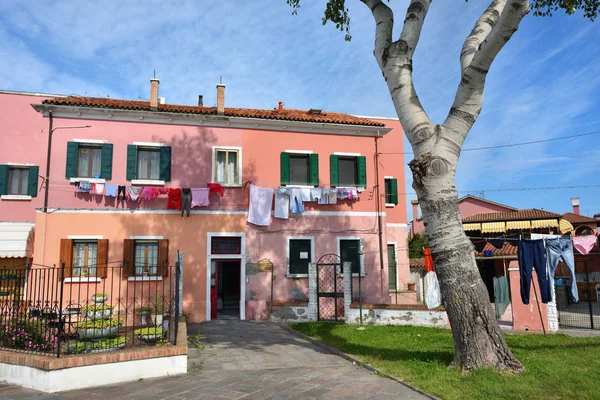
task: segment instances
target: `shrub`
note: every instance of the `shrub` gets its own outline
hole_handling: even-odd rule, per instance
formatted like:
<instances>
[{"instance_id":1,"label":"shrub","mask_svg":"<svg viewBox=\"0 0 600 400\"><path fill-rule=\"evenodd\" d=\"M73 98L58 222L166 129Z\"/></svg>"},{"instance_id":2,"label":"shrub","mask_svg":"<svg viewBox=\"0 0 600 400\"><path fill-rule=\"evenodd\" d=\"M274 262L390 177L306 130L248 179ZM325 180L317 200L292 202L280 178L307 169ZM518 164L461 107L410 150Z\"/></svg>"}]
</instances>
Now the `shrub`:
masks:
<instances>
[{"instance_id":1,"label":"shrub","mask_svg":"<svg viewBox=\"0 0 600 400\"><path fill-rule=\"evenodd\" d=\"M114 319L98 320L93 321L89 320L79 322L74 326L79 329L99 329L108 328L124 324L123 323L123 319L117 318L112 318Z\"/></svg>"},{"instance_id":2,"label":"shrub","mask_svg":"<svg viewBox=\"0 0 600 400\"><path fill-rule=\"evenodd\" d=\"M137 314L144 313L148 313L152 311L153 311L153 307L149 306L142 306L134 309L135 313L139 313Z\"/></svg>"},{"instance_id":3,"label":"shrub","mask_svg":"<svg viewBox=\"0 0 600 400\"><path fill-rule=\"evenodd\" d=\"M115 307L111 305L106 305L102 304L104 305L91 305L85 306L81 308L81 312L84 313L89 312L87 311L94 312L103 311L107 310L112 309Z\"/></svg>"},{"instance_id":4,"label":"shrub","mask_svg":"<svg viewBox=\"0 0 600 400\"><path fill-rule=\"evenodd\" d=\"M0 323L0 342L4 347L23 349L31 351L49 352L54 350L56 346L58 338L54 335L52 330L50 330L46 327L47 321L43 319L31 318L28 320L11 320Z\"/></svg>"},{"instance_id":5,"label":"shrub","mask_svg":"<svg viewBox=\"0 0 600 400\"><path fill-rule=\"evenodd\" d=\"M144 336L148 335L149 336L153 336L157 335L158 336L162 336L164 333L163 328L149 327L148 328L144 328L136 329L133 333L137 336Z\"/></svg>"}]
</instances>

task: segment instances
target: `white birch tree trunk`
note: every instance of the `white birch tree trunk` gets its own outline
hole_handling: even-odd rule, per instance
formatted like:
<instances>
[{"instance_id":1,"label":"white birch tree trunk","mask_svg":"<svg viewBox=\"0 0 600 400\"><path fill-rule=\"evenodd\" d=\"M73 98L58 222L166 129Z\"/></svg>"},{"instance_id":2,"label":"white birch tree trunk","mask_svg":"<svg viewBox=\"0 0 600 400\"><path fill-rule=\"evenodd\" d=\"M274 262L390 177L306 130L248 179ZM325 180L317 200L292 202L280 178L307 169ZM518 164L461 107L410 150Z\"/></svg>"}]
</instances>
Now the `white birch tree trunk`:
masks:
<instances>
[{"instance_id":1,"label":"white birch tree trunk","mask_svg":"<svg viewBox=\"0 0 600 400\"><path fill-rule=\"evenodd\" d=\"M481 111L486 74L496 56L517 29L521 20L529 11L528 0L494 0L478 20L464 44L460 57L462 75L455 99L445 122L440 125L431 123L418 98L412 80L412 59L431 0L410 0L400 39L392 42L393 12L382 0L362 0L372 11L376 24L376 36L374 54L385 78L403 129L413 149L414 158L409 165L413 174L413 186L418 196L442 294L443 304L448 314L452 330L456 354L454 363L466 370L488 367L520 373L524 367L512 354L506 343L489 301L488 293L477 268L472 244L463 231L458 206L458 198L455 183L456 170L463 142Z\"/></svg>"}]
</instances>

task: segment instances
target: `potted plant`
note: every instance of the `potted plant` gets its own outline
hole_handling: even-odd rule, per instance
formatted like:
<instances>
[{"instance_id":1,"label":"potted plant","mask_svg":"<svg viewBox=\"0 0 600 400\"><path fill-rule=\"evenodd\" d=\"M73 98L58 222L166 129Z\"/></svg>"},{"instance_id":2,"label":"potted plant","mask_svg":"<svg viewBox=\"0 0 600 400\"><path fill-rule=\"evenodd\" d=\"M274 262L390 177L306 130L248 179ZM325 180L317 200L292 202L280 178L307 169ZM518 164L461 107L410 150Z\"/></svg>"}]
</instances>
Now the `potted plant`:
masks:
<instances>
[{"instance_id":1,"label":"potted plant","mask_svg":"<svg viewBox=\"0 0 600 400\"><path fill-rule=\"evenodd\" d=\"M411 282L407 283L408 292L409 291L414 291L415 289L415 283L409 283Z\"/></svg>"},{"instance_id":2,"label":"potted plant","mask_svg":"<svg viewBox=\"0 0 600 400\"><path fill-rule=\"evenodd\" d=\"M134 309L134 311L140 318L141 326L146 325L147 316L153 311L153 307L149 306L142 306Z\"/></svg>"},{"instance_id":3,"label":"potted plant","mask_svg":"<svg viewBox=\"0 0 600 400\"><path fill-rule=\"evenodd\" d=\"M153 311L151 316L153 324L153 325L157 327L162 325L163 323L164 310L165 306L163 297L159 294L157 292L155 300Z\"/></svg>"},{"instance_id":4,"label":"potted plant","mask_svg":"<svg viewBox=\"0 0 600 400\"><path fill-rule=\"evenodd\" d=\"M97 304L102 304L108 299L108 295L105 293L99 292L101 293L96 293L91 296L92 300L93 301Z\"/></svg>"},{"instance_id":5,"label":"potted plant","mask_svg":"<svg viewBox=\"0 0 600 400\"><path fill-rule=\"evenodd\" d=\"M94 343L93 346L92 353L105 352L123 349L126 345L128 341L127 337L121 336L117 336L112 338L104 339Z\"/></svg>"},{"instance_id":6,"label":"potted plant","mask_svg":"<svg viewBox=\"0 0 600 400\"><path fill-rule=\"evenodd\" d=\"M119 318L112 318L114 319L90 320L82 321L75 324L79 337L85 339L98 339L115 336L118 332L120 327L123 323L123 320Z\"/></svg>"},{"instance_id":7,"label":"potted plant","mask_svg":"<svg viewBox=\"0 0 600 400\"><path fill-rule=\"evenodd\" d=\"M85 306L81 308L81 314L84 318L88 318L92 320L107 319L112 315L113 307L112 305L98 304L94 304L96 305L91 305Z\"/></svg>"},{"instance_id":8,"label":"potted plant","mask_svg":"<svg viewBox=\"0 0 600 400\"><path fill-rule=\"evenodd\" d=\"M152 327L147 328L143 328L134 330L134 334L142 341L149 343L155 342L159 340L164 336L165 332L162 328Z\"/></svg>"}]
</instances>

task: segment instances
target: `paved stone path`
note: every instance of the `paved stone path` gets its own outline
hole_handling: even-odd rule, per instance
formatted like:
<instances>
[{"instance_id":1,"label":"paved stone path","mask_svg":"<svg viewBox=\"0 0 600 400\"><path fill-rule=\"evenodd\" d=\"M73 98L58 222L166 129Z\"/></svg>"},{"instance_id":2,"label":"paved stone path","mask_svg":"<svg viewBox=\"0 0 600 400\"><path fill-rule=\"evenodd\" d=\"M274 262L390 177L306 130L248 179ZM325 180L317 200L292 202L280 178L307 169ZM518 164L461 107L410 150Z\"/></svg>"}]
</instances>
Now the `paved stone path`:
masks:
<instances>
[{"instance_id":1,"label":"paved stone path","mask_svg":"<svg viewBox=\"0 0 600 400\"><path fill-rule=\"evenodd\" d=\"M425 399L426 397L394 381L377 376L290 333L276 325L235 321L214 321L209 323L188 326L190 341L188 364L190 373L181 376L143 380L135 382L50 395L12 386L0 386L1 399L115 399L289 399Z\"/></svg>"}]
</instances>

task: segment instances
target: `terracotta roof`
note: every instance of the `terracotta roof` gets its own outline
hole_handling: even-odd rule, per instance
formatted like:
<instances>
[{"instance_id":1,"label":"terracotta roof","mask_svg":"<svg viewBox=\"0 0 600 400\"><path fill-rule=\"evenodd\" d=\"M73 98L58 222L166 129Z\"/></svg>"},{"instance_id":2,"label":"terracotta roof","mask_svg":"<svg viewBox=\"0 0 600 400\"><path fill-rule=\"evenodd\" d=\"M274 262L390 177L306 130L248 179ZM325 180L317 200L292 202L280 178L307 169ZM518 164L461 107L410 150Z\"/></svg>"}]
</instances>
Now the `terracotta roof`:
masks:
<instances>
[{"instance_id":1,"label":"terracotta roof","mask_svg":"<svg viewBox=\"0 0 600 400\"><path fill-rule=\"evenodd\" d=\"M475 257L487 258L483 256L483 251L490 250L492 251L493 257L497 257L516 256L518 255L518 246L516 245L516 241L512 244L506 240L502 248L498 249L489 243L486 244L482 252L475 251Z\"/></svg>"},{"instance_id":2,"label":"terracotta roof","mask_svg":"<svg viewBox=\"0 0 600 400\"><path fill-rule=\"evenodd\" d=\"M424 258L419 258L415 259L409 259L409 264L411 268L413 268L424 269L425 263Z\"/></svg>"},{"instance_id":3,"label":"terracotta roof","mask_svg":"<svg viewBox=\"0 0 600 400\"><path fill-rule=\"evenodd\" d=\"M590 217L579 215L572 213L566 213L561 217L566 220L572 224L589 223L596 224L600 223L600 220L595 219Z\"/></svg>"},{"instance_id":4,"label":"terracotta roof","mask_svg":"<svg viewBox=\"0 0 600 400\"><path fill-rule=\"evenodd\" d=\"M284 109L280 113L277 109L269 110L242 108L225 108L224 116L263 119L282 120L304 122L372 126L386 126L382 123L365 118L356 117L348 114L331 112L311 113L305 110ZM151 111L149 101L122 100L109 98L100 98L69 96L70 97L46 99L42 104L114 109L141 111ZM217 115L217 107L205 107L169 104L158 104L157 112L211 115Z\"/></svg>"},{"instance_id":5,"label":"terracotta roof","mask_svg":"<svg viewBox=\"0 0 600 400\"><path fill-rule=\"evenodd\" d=\"M516 211L495 213L480 213L465 217L462 221L463 223L474 222L510 221L544 219L557 219L562 216L559 214L533 208L535 209L528 209Z\"/></svg>"}]
</instances>

